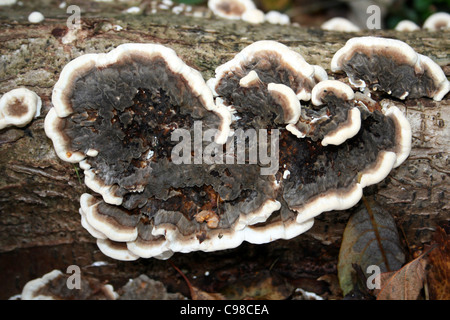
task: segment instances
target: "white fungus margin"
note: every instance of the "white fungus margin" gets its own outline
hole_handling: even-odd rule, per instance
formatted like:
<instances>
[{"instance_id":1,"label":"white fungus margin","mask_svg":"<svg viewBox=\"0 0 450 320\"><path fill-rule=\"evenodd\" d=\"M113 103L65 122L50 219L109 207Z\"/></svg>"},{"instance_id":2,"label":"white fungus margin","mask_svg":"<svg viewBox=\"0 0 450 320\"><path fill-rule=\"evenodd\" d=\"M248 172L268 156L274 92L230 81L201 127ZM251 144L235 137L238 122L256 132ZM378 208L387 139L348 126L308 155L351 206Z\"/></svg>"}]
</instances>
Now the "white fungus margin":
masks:
<instances>
[{"instance_id":1,"label":"white fungus margin","mask_svg":"<svg viewBox=\"0 0 450 320\"><path fill-rule=\"evenodd\" d=\"M14 89L4 94L0 100L0 129L10 126L22 127L30 123L34 118L39 116L42 102L39 96L34 92L25 88L17 88L19 89Z\"/></svg>"}]
</instances>

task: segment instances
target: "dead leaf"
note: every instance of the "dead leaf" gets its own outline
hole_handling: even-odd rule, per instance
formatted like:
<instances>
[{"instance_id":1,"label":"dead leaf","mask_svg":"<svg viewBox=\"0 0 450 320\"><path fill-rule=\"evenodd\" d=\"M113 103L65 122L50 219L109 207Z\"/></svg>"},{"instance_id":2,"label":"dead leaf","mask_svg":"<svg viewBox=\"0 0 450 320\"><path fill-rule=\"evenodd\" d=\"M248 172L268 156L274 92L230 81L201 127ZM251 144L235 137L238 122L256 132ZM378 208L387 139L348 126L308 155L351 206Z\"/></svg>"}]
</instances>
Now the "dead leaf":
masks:
<instances>
[{"instance_id":1,"label":"dead leaf","mask_svg":"<svg viewBox=\"0 0 450 320\"><path fill-rule=\"evenodd\" d=\"M429 268L427 272L427 281L429 288L429 296L430 300L450 300L450 235L447 235L444 229L439 228L436 230L435 239L436 247L431 251L427 257Z\"/></svg>"},{"instance_id":2,"label":"dead leaf","mask_svg":"<svg viewBox=\"0 0 450 320\"><path fill-rule=\"evenodd\" d=\"M397 270L403 265L405 258L401 245L396 225L394 220L391 215L380 207L374 202L370 202L364 198L365 205L361 205L359 209L351 216L345 228L341 245L338 264L338 272L339 282L344 295L345 296L354 290L360 277L357 275L353 266L358 265L364 273L371 275L367 267L374 266L379 268L380 272L385 272ZM356 288L362 290L365 288Z\"/></svg>"},{"instance_id":3,"label":"dead leaf","mask_svg":"<svg viewBox=\"0 0 450 320\"><path fill-rule=\"evenodd\" d=\"M389 272L385 272L378 275L376 275L377 280L380 285L380 287L373 290L372 293L376 298L380 292L381 288L385 286L393 275L394 275L396 271L393 271Z\"/></svg>"},{"instance_id":4,"label":"dead leaf","mask_svg":"<svg viewBox=\"0 0 450 320\"><path fill-rule=\"evenodd\" d=\"M381 274L381 289L377 296L377 300L417 300L423 287L426 276L425 269L427 263L424 257L427 253L425 253L407 264L398 271L385 274Z\"/></svg>"}]
</instances>

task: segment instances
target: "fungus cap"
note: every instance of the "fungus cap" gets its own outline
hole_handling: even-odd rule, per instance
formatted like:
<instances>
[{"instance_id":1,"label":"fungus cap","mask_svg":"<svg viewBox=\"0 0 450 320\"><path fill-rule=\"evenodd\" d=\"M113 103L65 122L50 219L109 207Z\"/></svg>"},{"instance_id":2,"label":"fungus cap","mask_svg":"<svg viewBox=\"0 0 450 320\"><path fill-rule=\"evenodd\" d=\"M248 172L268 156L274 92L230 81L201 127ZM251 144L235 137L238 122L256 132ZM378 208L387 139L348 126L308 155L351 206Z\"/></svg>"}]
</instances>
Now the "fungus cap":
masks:
<instances>
[{"instance_id":1,"label":"fungus cap","mask_svg":"<svg viewBox=\"0 0 450 320\"><path fill-rule=\"evenodd\" d=\"M81 205L87 224L100 233L98 239L103 239L102 235L113 241L121 242L134 241L137 237L137 217L131 216L127 219L127 215L122 213L121 209L115 206L105 205L100 201L95 201L95 198L87 194L83 194L80 199Z\"/></svg>"},{"instance_id":2,"label":"fungus cap","mask_svg":"<svg viewBox=\"0 0 450 320\"><path fill-rule=\"evenodd\" d=\"M228 138L231 120L231 115L225 107L216 106L211 92L198 71L187 66L172 49L160 45L150 44L123 44L106 54L87 54L70 61L63 70L53 90L52 101L54 106L45 118L45 132L52 141L57 154L62 160L79 164L85 171L85 182L92 190L101 194L107 203L118 205L122 203L124 188L129 192L140 192L149 181L145 178L152 169L150 165L151 160L148 156L155 152L154 131L141 128L149 125L153 126L166 140L170 140L170 134L180 126L176 121L181 121L183 126L188 126L190 121L203 118L207 126L216 126L215 142L222 145ZM135 160L139 166L122 170L118 163L134 167ZM170 156L170 152L164 151L164 157ZM119 180L112 178L117 172ZM122 152L115 150L122 145ZM151 121L158 116L159 122ZM137 151L129 146L138 146ZM188 114L182 121L182 114Z\"/></svg>"},{"instance_id":3,"label":"fungus cap","mask_svg":"<svg viewBox=\"0 0 450 320\"><path fill-rule=\"evenodd\" d=\"M327 94L331 93L337 97L344 100L352 100L354 97L354 93L351 87L340 81L334 80L326 80L322 81L315 85L312 91L312 96L311 101L314 105L319 106L323 103L322 97L326 96Z\"/></svg>"},{"instance_id":4,"label":"fungus cap","mask_svg":"<svg viewBox=\"0 0 450 320\"><path fill-rule=\"evenodd\" d=\"M416 66L419 70L425 74L431 75L432 80L436 87L437 88L432 91L431 95L435 101L441 101L444 97L450 90L450 83L447 78L441 67L430 58L424 55L418 54L419 60Z\"/></svg>"},{"instance_id":5,"label":"fungus cap","mask_svg":"<svg viewBox=\"0 0 450 320\"><path fill-rule=\"evenodd\" d=\"M310 100L310 92L315 82L314 76L315 72L315 68L306 62L304 58L298 53L290 49L286 46L278 42L270 40L261 40L251 44L235 55L233 59L216 68L215 73L215 78L210 79L207 83L217 96L217 86L220 85L220 81L227 81L224 79L232 73L242 78L252 70L256 71L260 79L264 81L270 77L279 76L279 72L283 71L292 76L288 78L291 83L282 83L292 88L300 100ZM270 72L274 75L264 75ZM268 83L275 81L266 81Z\"/></svg>"},{"instance_id":6,"label":"fungus cap","mask_svg":"<svg viewBox=\"0 0 450 320\"><path fill-rule=\"evenodd\" d=\"M54 297L46 295L39 294L39 290L46 286L50 282L58 277L62 275L62 272L58 270L54 270L49 273L45 274L42 278L38 278L30 281L26 283L22 291L21 298L23 300L54 300Z\"/></svg>"},{"instance_id":7,"label":"fungus cap","mask_svg":"<svg viewBox=\"0 0 450 320\"><path fill-rule=\"evenodd\" d=\"M268 86L268 91L277 102L282 106L284 114L284 119L285 123L292 124L296 123L300 116L301 107L300 102L297 97L293 90L289 87L283 84L269 83Z\"/></svg>"},{"instance_id":8,"label":"fungus cap","mask_svg":"<svg viewBox=\"0 0 450 320\"><path fill-rule=\"evenodd\" d=\"M32 119L39 116L42 103L40 98L37 94L30 90L25 88L17 88L19 89L14 89L4 94L0 99L0 129L10 126L14 126L23 127L32 121Z\"/></svg>"},{"instance_id":9,"label":"fungus cap","mask_svg":"<svg viewBox=\"0 0 450 320\"><path fill-rule=\"evenodd\" d=\"M251 10L255 10L256 6L252 0L208 0L208 6L211 11L216 15L220 17L228 19L237 20L242 19L243 15L247 12Z\"/></svg>"},{"instance_id":10,"label":"fungus cap","mask_svg":"<svg viewBox=\"0 0 450 320\"><path fill-rule=\"evenodd\" d=\"M416 53L409 45L399 40L374 37L358 37L348 40L345 46L337 51L331 60L331 71L336 72L342 70L346 72L353 85L363 88L370 84L373 90L381 90L401 99L408 97L415 98L426 96L440 102L449 90L449 84L442 69L429 58Z\"/></svg>"},{"instance_id":11,"label":"fungus cap","mask_svg":"<svg viewBox=\"0 0 450 320\"><path fill-rule=\"evenodd\" d=\"M390 118L396 123L397 137L396 146L395 150L396 158L393 167L395 168L399 166L406 160L410 153L412 145L412 132L410 124L403 113L395 106L386 106L385 109L384 114Z\"/></svg>"},{"instance_id":12,"label":"fungus cap","mask_svg":"<svg viewBox=\"0 0 450 320\"><path fill-rule=\"evenodd\" d=\"M322 143L323 146L326 146L330 144L334 145L338 145L357 134L359 130L361 125L361 121L360 112L358 108L354 107L348 111L347 121L337 129L329 133L323 138Z\"/></svg>"},{"instance_id":13,"label":"fungus cap","mask_svg":"<svg viewBox=\"0 0 450 320\"><path fill-rule=\"evenodd\" d=\"M366 37L355 37L350 39L346 42L345 46L338 50L333 57L331 63L331 68L332 72L336 72L342 70L343 64L344 62L349 60L355 53L361 52L369 54L379 54L387 57L391 55L395 59L401 61L403 64L414 65L418 60L416 52L408 45L400 40L368 36Z\"/></svg>"},{"instance_id":14,"label":"fungus cap","mask_svg":"<svg viewBox=\"0 0 450 320\"><path fill-rule=\"evenodd\" d=\"M77 299L84 300L98 300L116 300L118 295L110 284L105 285L98 280L93 278L84 276L80 278L79 285L74 288L68 286L69 282L73 284L70 280L70 274L66 274L58 270L54 270L41 277L27 282L24 287L21 294L21 300L73 300Z\"/></svg>"},{"instance_id":15,"label":"fungus cap","mask_svg":"<svg viewBox=\"0 0 450 320\"><path fill-rule=\"evenodd\" d=\"M411 127L403 114L395 105L387 108L382 113L378 111L373 113L364 109L360 109L361 117L361 129L355 136L348 139L335 148L342 148L347 156L346 160L333 157L335 169L341 174L335 174L328 168L324 168L334 178L320 177L318 185L322 192L316 193L309 191L309 186L304 185L303 194L296 191L295 184L284 191L284 198L290 207L298 213L296 220L298 224L311 219L323 212L334 210L344 210L353 206L361 199L363 188L380 182L388 175L393 168L401 164L409 154L411 142ZM290 164L287 167L291 174L287 182L293 182L292 178L296 176L297 169ZM359 171L352 179L344 178L341 175L355 174L352 168L349 172L348 168L353 167ZM371 122L370 118L374 118L379 123L374 128L366 125ZM388 131L391 141L379 139L377 135L385 135ZM309 138L306 137L302 139L290 140L290 146ZM303 163L300 149L296 154L297 162ZM352 146L363 146L359 159L356 155L359 151ZM374 151L377 156L363 158ZM336 151L324 148L322 152L327 150L331 153ZM307 193L312 195L308 198L304 198ZM366 135L374 137L366 140ZM339 150L337 154L344 155ZM308 170L304 166L302 170ZM327 183L330 187L324 187ZM321 165L326 162L320 161Z\"/></svg>"},{"instance_id":16,"label":"fungus cap","mask_svg":"<svg viewBox=\"0 0 450 320\"><path fill-rule=\"evenodd\" d=\"M430 31L436 31L450 29L450 14L446 12L438 12L429 16L425 21L422 28Z\"/></svg>"},{"instance_id":17,"label":"fungus cap","mask_svg":"<svg viewBox=\"0 0 450 320\"><path fill-rule=\"evenodd\" d=\"M402 20L396 25L395 29L396 31L405 32L410 32L418 30L420 30L420 28L417 24L412 21L408 20Z\"/></svg>"},{"instance_id":18,"label":"fungus cap","mask_svg":"<svg viewBox=\"0 0 450 320\"><path fill-rule=\"evenodd\" d=\"M335 17L328 20L321 25L321 29L329 31L348 32L357 32L361 30L359 27L349 20L345 18L341 17Z\"/></svg>"}]
</instances>

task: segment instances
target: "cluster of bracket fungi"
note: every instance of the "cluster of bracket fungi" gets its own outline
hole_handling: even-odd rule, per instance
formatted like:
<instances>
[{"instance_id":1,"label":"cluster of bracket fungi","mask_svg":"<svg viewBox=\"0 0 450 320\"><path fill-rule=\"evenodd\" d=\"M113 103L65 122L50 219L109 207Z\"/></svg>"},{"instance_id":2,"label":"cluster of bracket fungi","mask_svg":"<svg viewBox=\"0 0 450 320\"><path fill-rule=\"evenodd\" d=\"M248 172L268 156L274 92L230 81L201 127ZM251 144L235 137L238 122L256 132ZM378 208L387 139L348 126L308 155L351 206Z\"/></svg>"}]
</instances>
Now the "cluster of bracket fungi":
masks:
<instances>
[{"instance_id":1,"label":"cluster of bracket fungi","mask_svg":"<svg viewBox=\"0 0 450 320\"><path fill-rule=\"evenodd\" d=\"M449 83L441 68L430 59L417 53L402 41L370 37L351 38L333 57L330 68L334 72L345 71L355 91L341 80L329 80L324 68L308 64L300 54L275 41L258 41L245 48L230 61L216 68L215 77L205 82L200 73L185 64L172 49L156 44L123 44L106 54L85 54L66 64L54 88L52 98L53 107L45 118L46 135L52 140L57 154L62 160L78 164L84 171L86 185L92 190L92 194L82 194L80 213L83 226L95 237L102 252L118 260L133 260L140 257L166 259L176 252L211 251L233 248L245 241L252 243L265 243L279 239L290 239L310 229L316 216L325 211L342 210L352 207L361 199L363 188L381 181L408 157L411 146L411 129L404 115L396 106L379 104L378 98L381 92L399 99L425 97L441 100L449 90ZM268 140L276 129L279 133L277 145L270 144L268 152L278 152L277 167L272 174L261 174L261 169L269 165L263 161L238 163L230 161L175 163L171 157L177 144L172 135L177 128L196 136L199 124L203 133L213 128L216 133L210 141L192 142L192 150L214 145L218 154L237 157L225 150L230 141L244 144L247 157L254 145L248 142L248 136L234 134L241 129L266 130Z\"/></svg>"}]
</instances>

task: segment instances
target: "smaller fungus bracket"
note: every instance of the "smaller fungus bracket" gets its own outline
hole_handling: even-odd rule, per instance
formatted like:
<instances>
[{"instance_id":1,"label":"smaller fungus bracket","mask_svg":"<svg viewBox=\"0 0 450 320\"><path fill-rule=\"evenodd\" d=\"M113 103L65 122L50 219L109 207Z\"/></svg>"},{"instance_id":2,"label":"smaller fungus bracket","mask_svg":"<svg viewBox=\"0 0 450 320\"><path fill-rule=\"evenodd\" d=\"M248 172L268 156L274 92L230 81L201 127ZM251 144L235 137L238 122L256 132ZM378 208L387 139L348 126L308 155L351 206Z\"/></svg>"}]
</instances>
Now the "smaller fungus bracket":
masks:
<instances>
[{"instance_id":1,"label":"smaller fungus bracket","mask_svg":"<svg viewBox=\"0 0 450 320\"><path fill-rule=\"evenodd\" d=\"M450 28L450 14L446 12L436 12L428 17L425 21L422 28L430 31L434 31L449 30Z\"/></svg>"},{"instance_id":2,"label":"smaller fungus bracket","mask_svg":"<svg viewBox=\"0 0 450 320\"><path fill-rule=\"evenodd\" d=\"M111 240L119 242L134 241L137 237L137 227L139 216L132 214L128 214L122 209L116 206L112 206L107 204L102 201L98 201L97 203L88 206L84 209L86 220L88 224Z\"/></svg>"},{"instance_id":3,"label":"smaller fungus bracket","mask_svg":"<svg viewBox=\"0 0 450 320\"><path fill-rule=\"evenodd\" d=\"M352 85L362 89L368 86L373 90L380 90L400 99L410 98L429 97L437 101L441 101L450 89L449 83L442 69L428 57L424 58L406 43L399 40L375 37L358 37L348 40L345 46L336 52L331 61L331 71L336 72L342 70L347 74Z\"/></svg>"},{"instance_id":4,"label":"smaller fungus bracket","mask_svg":"<svg viewBox=\"0 0 450 320\"><path fill-rule=\"evenodd\" d=\"M354 93L352 89L347 85L342 82L335 80L326 80L328 81L323 81L319 83L313 88L312 93L312 97L311 101L314 105L319 106L325 103L326 98L329 94L333 95L337 98L344 101L351 100L354 98Z\"/></svg>"},{"instance_id":5,"label":"smaller fungus bracket","mask_svg":"<svg viewBox=\"0 0 450 320\"><path fill-rule=\"evenodd\" d=\"M348 91L346 95L341 92L341 96L350 97L348 110L358 109L360 128L338 144L333 146L326 146L318 140L314 141L310 136L304 136L301 140L288 130L281 136L280 145L280 168L286 173L280 180L280 188L283 199L290 209L298 213L296 219L297 223L305 222L326 211L347 209L353 206L361 199L363 188L380 182L388 175L393 168L401 164L408 157L411 147L411 129L409 123L403 113L395 106L386 106L381 110L370 110L362 104L357 96ZM337 98L333 90L327 89L327 95L322 97L314 92L314 100L329 103ZM323 93L323 88L327 87L326 80L322 88L318 87L317 91ZM340 131L345 134L345 129Z\"/></svg>"},{"instance_id":6,"label":"smaller fungus bracket","mask_svg":"<svg viewBox=\"0 0 450 320\"><path fill-rule=\"evenodd\" d=\"M47 286L50 282L63 275L62 271L54 270L44 275L42 278L35 279L26 283L22 291L21 298L23 300L54 300L54 297L49 294L42 294L40 291Z\"/></svg>"},{"instance_id":7,"label":"smaller fungus bracket","mask_svg":"<svg viewBox=\"0 0 450 320\"><path fill-rule=\"evenodd\" d=\"M211 11L216 15L222 18L234 20L240 20L247 13L257 9L253 1L251 0L208 0L208 6Z\"/></svg>"},{"instance_id":8,"label":"smaller fungus bracket","mask_svg":"<svg viewBox=\"0 0 450 320\"><path fill-rule=\"evenodd\" d=\"M322 140L322 145L325 146L329 144L338 145L357 134L361 126L361 122L360 111L356 106L352 106L351 102L345 103L348 101L352 101L354 97L354 92L350 87L339 81L333 80L319 82L313 89L312 94L312 103L317 106L328 104L328 108L331 122L336 123L337 127L334 129L330 130L330 125L327 126L327 131ZM340 119L339 116L342 116L341 110L335 110L337 109L344 109L344 118Z\"/></svg>"},{"instance_id":9,"label":"smaller fungus bracket","mask_svg":"<svg viewBox=\"0 0 450 320\"><path fill-rule=\"evenodd\" d=\"M11 126L23 127L30 123L35 118L39 116L42 102L39 96L31 90L24 88L17 88L19 89L14 89L4 94L0 99L0 129Z\"/></svg>"},{"instance_id":10,"label":"smaller fungus bracket","mask_svg":"<svg viewBox=\"0 0 450 320\"><path fill-rule=\"evenodd\" d=\"M361 30L359 27L349 20L345 18L341 17L335 17L326 21L321 25L321 29L329 31L346 32L357 32Z\"/></svg>"},{"instance_id":11,"label":"smaller fungus bracket","mask_svg":"<svg viewBox=\"0 0 450 320\"><path fill-rule=\"evenodd\" d=\"M86 213L90 208L92 206L99 202L97 199L89 194L86 193L81 195L80 200L80 207L79 211L81 218L81 223L82 225L91 235L92 236L97 239L107 239L106 235L100 231L94 228L88 221L86 217Z\"/></svg>"},{"instance_id":12,"label":"smaller fungus bracket","mask_svg":"<svg viewBox=\"0 0 450 320\"><path fill-rule=\"evenodd\" d=\"M409 122L404 114L399 108L394 105L384 107L383 113L388 117L392 119L395 124L396 132L396 137L395 150L396 158L395 162L393 166L395 168L399 166L406 160L409 155L411 151L412 145L412 133L411 126Z\"/></svg>"},{"instance_id":13,"label":"smaller fungus bracket","mask_svg":"<svg viewBox=\"0 0 450 320\"><path fill-rule=\"evenodd\" d=\"M77 290L67 285L70 281L70 273L66 274L59 270L54 270L38 278L27 282L23 288L20 297L21 300L87 300L113 300L117 299L118 295L114 290L113 286L109 284L104 284L96 279L88 277L82 277L75 287Z\"/></svg>"},{"instance_id":14,"label":"smaller fungus bracket","mask_svg":"<svg viewBox=\"0 0 450 320\"><path fill-rule=\"evenodd\" d=\"M125 242L137 239L137 223L130 222L130 220L123 222L130 215L124 214L119 207L109 205L92 195L85 193L80 198L80 212L82 225L93 237L97 239L97 244L100 250L106 255L115 259L125 261L131 261L140 258L127 250Z\"/></svg>"},{"instance_id":15,"label":"smaller fungus bracket","mask_svg":"<svg viewBox=\"0 0 450 320\"><path fill-rule=\"evenodd\" d=\"M300 102L292 89L287 86L283 84L269 83L268 86L268 91L273 98L283 109L283 114L284 122L288 124L293 124L297 122L300 116L301 106Z\"/></svg>"},{"instance_id":16,"label":"smaller fungus bracket","mask_svg":"<svg viewBox=\"0 0 450 320\"><path fill-rule=\"evenodd\" d=\"M314 66L308 64L300 54L290 49L285 45L275 41L269 40L261 40L251 44L235 55L233 59L216 68L215 77L211 79L207 82L215 95L227 97L227 88L238 89L240 79L246 77L251 71L255 71L261 81L267 84L272 83L284 84L292 89L300 100L309 100L312 88L316 83Z\"/></svg>"},{"instance_id":17,"label":"smaller fungus bracket","mask_svg":"<svg viewBox=\"0 0 450 320\"><path fill-rule=\"evenodd\" d=\"M420 28L415 22L408 20L402 20L396 25L395 29L396 31L405 32L411 32L415 31L420 30Z\"/></svg>"},{"instance_id":18,"label":"smaller fungus bracket","mask_svg":"<svg viewBox=\"0 0 450 320\"><path fill-rule=\"evenodd\" d=\"M324 69L317 65L309 65L301 55L278 42L269 40L262 40L251 44L235 55L233 59L216 68L216 76L206 81L216 97L216 103L228 107L233 116L232 128L244 128L267 129L281 124L294 125L300 116L301 109L300 100L309 100L311 96L311 90L315 84L328 78Z\"/></svg>"}]
</instances>

